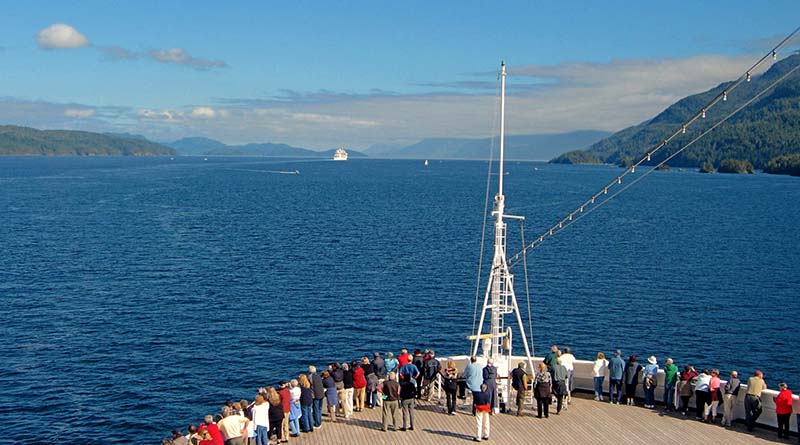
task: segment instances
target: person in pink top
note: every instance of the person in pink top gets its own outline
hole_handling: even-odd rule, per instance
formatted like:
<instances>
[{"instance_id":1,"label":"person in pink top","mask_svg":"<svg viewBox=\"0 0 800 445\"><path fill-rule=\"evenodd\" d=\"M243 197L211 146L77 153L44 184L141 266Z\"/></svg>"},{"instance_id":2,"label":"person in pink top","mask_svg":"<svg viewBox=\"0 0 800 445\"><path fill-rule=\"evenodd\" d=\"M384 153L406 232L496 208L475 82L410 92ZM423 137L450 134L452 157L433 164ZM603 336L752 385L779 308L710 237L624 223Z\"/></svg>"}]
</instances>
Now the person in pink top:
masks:
<instances>
[{"instance_id":1,"label":"person in pink top","mask_svg":"<svg viewBox=\"0 0 800 445\"><path fill-rule=\"evenodd\" d=\"M711 378L709 382L709 394L710 404L705 406L705 413L704 417L706 422L713 423L717 417L717 410L721 397L720 391L721 381L719 377L719 370L714 368L711 372Z\"/></svg>"},{"instance_id":2,"label":"person in pink top","mask_svg":"<svg viewBox=\"0 0 800 445\"><path fill-rule=\"evenodd\" d=\"M793 396L786 383L779 383L779 394L774 397L775 409L778 425L778 438L789 438L789 425L792 412Z\"/></svg>"}]
</instances>

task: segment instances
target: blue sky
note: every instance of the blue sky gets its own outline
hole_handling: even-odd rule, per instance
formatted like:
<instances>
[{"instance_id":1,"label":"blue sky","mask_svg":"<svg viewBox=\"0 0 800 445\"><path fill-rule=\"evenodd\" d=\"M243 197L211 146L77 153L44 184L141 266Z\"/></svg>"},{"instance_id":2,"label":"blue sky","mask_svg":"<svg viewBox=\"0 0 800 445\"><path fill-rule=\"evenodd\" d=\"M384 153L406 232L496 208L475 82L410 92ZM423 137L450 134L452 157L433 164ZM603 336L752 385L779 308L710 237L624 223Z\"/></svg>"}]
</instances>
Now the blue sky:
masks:
<instances>
[{"instance_id":1,"label":"blue sky","mask_svg":"<svg viewBox=\"0 0 800 445\"><path fill-rule=\"evenodd\" d=\"M193 2L143 1L17 2L4 4L0 27L0 122L39 127L136 132L161 141L200 134L232 143L270 141L320 149L340 145L361 149L373 144L413 142L425 137L490 136L495 107L495 74L501 58L509 63L509 133L529 134L588 129L617 130L647 119L680 97L710 88L741 73L753 58L798 26L800 6L796 1L772 1L620 2L375 2ZM55 24L66 24L84 39L60 42L63 33L43 42L39 33Z\"/></svg>"}]
</instances>

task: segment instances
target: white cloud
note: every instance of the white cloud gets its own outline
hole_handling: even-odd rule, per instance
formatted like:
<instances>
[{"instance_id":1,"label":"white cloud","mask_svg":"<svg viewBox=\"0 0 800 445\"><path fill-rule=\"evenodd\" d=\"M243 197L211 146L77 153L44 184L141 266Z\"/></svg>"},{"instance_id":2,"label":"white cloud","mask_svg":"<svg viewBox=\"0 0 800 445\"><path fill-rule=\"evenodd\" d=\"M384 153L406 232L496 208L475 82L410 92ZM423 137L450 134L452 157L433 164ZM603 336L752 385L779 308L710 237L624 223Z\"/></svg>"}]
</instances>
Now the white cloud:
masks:
<instances>
[{"instance_id":1,"label":"white cloud","mask_svg":"<svg viewBox=\"0 0 800 445\"><path fill-rule=\"evenodd\" d=\"M218 99L212 104L120 110L83 104L36 104L0 101L0 121L42 122L44 126L66 125L87 126L100 120L124 127L116 130L145 134L158 139L166 139L202 135L234 143L270 141L321 149L341 144L358 149L377 143L412 143L427 137L456 137L475 138L492 136L499 101L485 85L479 83L471 92L454 94L452 88L437 88L422 94L402 94L376 90L361 94L320 91L312 93L285 92L281 97L265 99ZM511 66L508 82L507 134L539 134L591 129L615 131L651 118L679 99L711 88L737 77L752 64L754 56L698 56L665 60L619 60L606 63L564 63L553 65ZM95 108L98 113L85 119L66 119L66 109L82 110ZM482 82L493 82L495 77L491 72L474 78ZM536 82L537 87L514 89L517 84L530 84Z\"/></svg>"},{"instance_id":2,"label":"white cloud","mask_svg":"<svg viewBox=\"0 0 800 445\"><path fill-rule=\"evenodd\" d=\"M191 112L191 117L195 119L214 119L218 114L213 108L209 107L195 107Z\"/></svg>"},{"instance_id":3,"label":"white cloud","mask_svg":"<svg viewBox=\"0 0 800 445\"><path fill-rule=\"evenodd\" d=\"M36 36L38 46L43 49L64 49L84 47L90 45L89 40L72 26L65 24L54 24L39 31Z\"/></svg>"},{"instance_id":4,"label":"white cloud","mask_svg":"<svg viewBox=\"0 0 800 445\"><path fill-rule=\"evenodd\" d=\"M192 56L182 48L171 48L173 49L164 50L156 49L149 52L150 56L155 60L162 63L169 63L188 66L198 70L206 70L212 68L227 67L227 64L221 60L214 60L199 58Z\"/></svg>"},{"instance_id":5,"label":"white cloud","mask_svg":"<svg viewBox=\"0 0 800 445\"><path fill-rule=\"evenodd\" d=\"M147 121L154 122L177 123L185 121L185 115L182 111L172 110L162 110L140 109L137 116L142 120Z\"/></svg>"},{"instance_id":6,"label":"white cloud","mask_svg":"<svg viewBox=\"0 0 800 445\"><path fill-rule=\"evenodd\" d=\"M86 108L66 108L63 113L66 117L82 119L88 118L94 116L96 112L94 109Z\"/></svg>"}]
</instances>

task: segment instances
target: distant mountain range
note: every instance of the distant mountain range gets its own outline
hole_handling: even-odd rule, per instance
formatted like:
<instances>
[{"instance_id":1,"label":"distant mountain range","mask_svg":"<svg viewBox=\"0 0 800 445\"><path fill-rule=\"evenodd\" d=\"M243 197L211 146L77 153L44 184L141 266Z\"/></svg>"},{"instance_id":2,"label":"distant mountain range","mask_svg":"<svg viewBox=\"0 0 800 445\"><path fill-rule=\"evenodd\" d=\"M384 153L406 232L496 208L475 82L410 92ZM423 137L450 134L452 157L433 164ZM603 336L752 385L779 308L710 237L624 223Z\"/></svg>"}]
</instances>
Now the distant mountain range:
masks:
<instances>
[{"instance_id":1,"label":"distant mountain range","mask_svg":"<svg viewBox=\"0 0 800 445\"><path fill-rule=\"evenodd\" d=\"M491 138L478 139L456 138L429 138L408 146L378 145L371 146L366 152L370 157L383 158L441 159L487 159L493 142ZM611 134L610 132L591 130L584 130L566 133L533 135L520 135L506 136L505 145L505 154L508 159L519 160L547 160L565 151L585 148ZM499 149L497 140L494 140L495 157Z\"/></svg>"},{"instance_id":2,"label":"distant mountain range","mask_svg":"<svg viewBox=\"0 0 800 445\"><path fill-rule=\"evenodd\" d=\"M136 156L159 155L174 155L175 151L171 148L140 138L80 131L60 130L39 130L27 127L7 125L0 127L0 155L90 156Z\"/></svg>"},{"instance_id":3,"label":"distant mountain range","mask_svg":"<svg viewBox=\"0 0 800 445\"><path fill-rule=\"evenodd\" d=\"M228 145L213 139L202 137L189 137L164 144L174 149L181 155L198 156L204 155L225 156L263 156L286 157L313 157L332 158L335 149L317 151L291 146L286 144L264 143L254 143L242 145ZM355 158L367 156L360 152L348 149L348 155Z\"/></svg>"},{"instance_id":4,"label":"distant mountain range","mask_svg":"<svg viewBox=\"0 0 800 445\"><path fill-rule=\"evenodd\" d=\"M775 88L767 93L667 163L674 167L698 167L703 164L712 165L717 169L726 160L748 161L757 168L765 168L772 160L782 156L800 152L800 71L796 71ZM692 95L680 100L653 118L640 124L624 129L594 144L586 150L565 153L552 161L565 163L596 163L601 162L621 164L640 159L647 151L668 136L713 98L731 87L732 82L726 82L703 93ZM740 106L770 84L800 64L800 54L796 53L776 63L760 76L753 76L751 82L742 82L727 98L708 111L706 119L699 119L682 135L651 157L649 164L657 164L726 115Z\"/></svg>"}]
</instances>

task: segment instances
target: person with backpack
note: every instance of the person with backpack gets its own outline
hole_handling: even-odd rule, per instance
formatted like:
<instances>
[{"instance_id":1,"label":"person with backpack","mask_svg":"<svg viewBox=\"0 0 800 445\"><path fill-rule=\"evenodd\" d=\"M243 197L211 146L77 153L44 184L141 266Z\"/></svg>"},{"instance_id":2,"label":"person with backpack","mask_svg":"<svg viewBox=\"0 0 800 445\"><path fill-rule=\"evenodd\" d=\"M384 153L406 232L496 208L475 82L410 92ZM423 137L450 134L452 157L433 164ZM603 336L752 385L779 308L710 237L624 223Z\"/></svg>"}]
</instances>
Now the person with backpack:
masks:
<instances>
[{"instance_id":1,"label":"person with backpack","mask_svg":"<svg viewBox=\"0 0 800 445\"><path fill-rule=\"evenodd\" d=\"M645 397L645 401L644 408L654 408L655 398L655 392L657 385L657 376L659 368L657 362L656 356L651 356L647 359L648 363L644 368L642 381Z\"/></svg>"}]
</instances>

